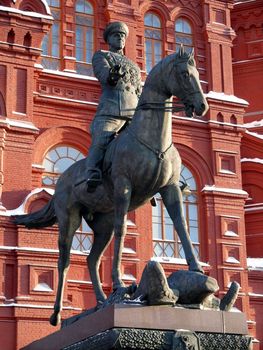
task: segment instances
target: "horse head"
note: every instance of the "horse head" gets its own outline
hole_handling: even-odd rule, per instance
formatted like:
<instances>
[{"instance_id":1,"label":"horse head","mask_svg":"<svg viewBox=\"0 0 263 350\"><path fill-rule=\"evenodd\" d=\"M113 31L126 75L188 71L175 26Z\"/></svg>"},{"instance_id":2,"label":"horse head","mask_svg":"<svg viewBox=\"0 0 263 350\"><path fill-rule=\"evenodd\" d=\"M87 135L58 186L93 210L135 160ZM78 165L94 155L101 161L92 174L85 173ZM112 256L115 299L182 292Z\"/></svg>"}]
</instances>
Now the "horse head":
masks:
<instances>
[{"instance_id":1,"label":"horse head","mask_svg":"<svg viewBox=\"0 0 263 350\"><path fill-rule=\"evenodd\" d=\"M194 58L194 50L190 53L185 52L183 45L182 45L177 53L167 56L168 60L164 59L163 64L162 71L164 75L162 80L165 82L165 88L173 95L177 96L183 103L185 107L187 117L192 117L194 111L197 116L202 116L206 113L209 108L200 84L199 75ZM170 67L170 69L165 69L166 61Z\"/></svg>"}]
</instances>

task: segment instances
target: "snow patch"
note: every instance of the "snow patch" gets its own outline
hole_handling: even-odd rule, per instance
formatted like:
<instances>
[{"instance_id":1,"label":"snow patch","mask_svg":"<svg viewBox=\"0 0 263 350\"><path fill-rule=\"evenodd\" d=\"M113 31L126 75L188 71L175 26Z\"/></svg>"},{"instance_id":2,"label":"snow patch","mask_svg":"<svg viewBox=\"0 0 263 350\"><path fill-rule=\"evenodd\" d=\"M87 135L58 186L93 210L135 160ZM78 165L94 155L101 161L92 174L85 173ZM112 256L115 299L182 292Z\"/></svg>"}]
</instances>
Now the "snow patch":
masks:
<instances>
[{"instance_id":1,"label":"snow patch","mask_svg":"<svg viewBox=\"0 0 263 350\"><path fill-rule=\"evenodd\" d=\"M245 191L241 189L234 189L228 188L216 187L215 185L209 186L211 185L205 185L203 189L202 188L202 192L207 191L214 192L218 192L234 194L243 195L247 195L249 194Z\"/></svg>"},{"instance_id":2,"label":"snow patch","mask_svg":"<svg viewBox=\"0 0 263 350\"><path fill-rule=\"evenodd\" d=\"M47 284L43 282L44 283L38 283L33 290L35 291L48 292L53 292L53 289Z\"/></svg>"},{"instance_id":3,"label":"snow patch","mask_svg":"<svg viewBox=\"0 0 263 350\"><path fill-rule=\"evenodd\" d=\"M123 274L122 277L123 280L132 281L136 281L135 275L134 277L132 274Z\"/></svg>"},{"instance_id":4,"label":"snow patch","mask_svg":"<svg viewBox=\"0 0 263 350\"><path fill-rule=\"evenodd\" d=\"M248 212L259 211L263 210L263 206L251 207L247 208L245 205L245 212Z\"/></svg>"},{"instance_id":5,"label":"snow patch","mask_svg":"<svg viewBox=\"0 0 263 350\"><path fill-rule=\"evenodd\" d=\"M59 250L57 249L38 248L36 247L23 247L13 246L0 246L0 250L13 251L27 251L37 253L41 252L42 253L50 253L55 254L59 253ZM74 255L78 255L86 256L89 255L85 252L80 251L76 250L71 250L70 253Z\"/></svg>"},{"instance_id":6,"label":"snow patch","mask_svg":"<svg viewBox=\"0 0 263 350\"><path fill-rule=\"evenodd\" d=\"M263 294L253 293L248 293L249 296L258 297L259 297L263 298Z\"/></svg>"},{"instance_id":7,"label":"snow patch","mask_svg":"<svg viewBox=\"0 0 263 350\"><path fill-rule=\"evenodd\" d=\"M54 189L48 188L39 188L32 190L26 197L23 202L18 208L11 210L7 210L4 212L0 214L5 216L18 215L22 215L26 214L25 211L25 205L29 198L34 195L43 191L44 191L50 195L53 196L54 192Z\"/></svg>"},{"instance_id":8,"label":"snow patch","mask_svg":"<svg viewBox=\"0 0 263 350\"><path fill-rule=\"evenodd\" d=\"M132 248L124 247L122 251L123 253L130 254L135 254L136 253Z\"/></svg>"},{"instance_id":9,"label":"snow patch","mask_svg":"<svg viewBox=\"0 0 263 350\"><path fill-rule=\"evenodd\" d=\"M206 95L205 93L206 98L210 98L218 100L222 100L223 101L236 103L241 104L249 105L249 103L245 100L237 97L233 95L227 95L222 92L221 93L213 91L209 91Z\"/></svg>"},{"instance_id":10,"label":"snow patch","mask_svg":"<svg viewBox=\"0 0 263 350\"><path fill-rule=\"evenodd\" d=\"M5 6L0 6L0 11L4 11L18 14L23 15L29 17L40 18L44 19L53 20L53 18L52 16L49 8L48 5L45 0L41 0L42 2L45 6L46 10L49 15L45 15L40 13L28 11L23 11L16 8L7 7Z\"/></svg>"},{"instance_id":11,"label":"snow patch","mask_svg":"<svg viewBox=\"0 0 263 350\"><path fill-rule=\"evenodd\" d=\"M168 263L182 265L187 265L186 259L170 257L153 257L152 256L151 261L154 261L162 263ZM199 262L201 266L211 266L208 263L200 262Z\"/></svg>"},{"instance_id":12,"label":"snow patch","mask_svg":"<svg viewBox=\"0 0 263 350\"><path fill-rule=\"evenodd\" d=\"M82 284L86 284L90 285L93 283L90 281L76 280L72 280L70 279L66 281L69 283L73 283Z\"/></svg>"},{"instance_id":13,"label":"snow patch","mask_svg":"<svg viewBox=\"0 0 263 350\"><path fill-rule=\"evenodd\" d=\"M97 106L98 104L98 103L87 101L73 99L62 97L55 96L42 94L39 94L39 96L50 99L57 100L67 101L71 102L84 104L89 105Z\"/></svg>"},{"instance_id":14,"label":"snow patch","mask_svg":"<svg viewBox=\"0 0 263 350\"><path fill-rule=\"evenodd\" d=\"M246 128L250 128L261 127L263 126L263 119L259 121L254 121L249 123L245 123L244 125Z\"/></svg>"},{"instance_id":15,"label":"snow patch","mask_svg":"<svg viewBox=\"0 0 263 350\"><path fill-rule=\"evenodd\" d=\"M34 65L35 68L43 69L43 68L42 64L36 63Z\"/></svg>"},{"instance_id":16,"label":"snow patch","mask_svg":"<svg viewBox=\"0 0 263 350\"><path fill-rule=\"evenodd\" d=\"M263 135L259 134L255 132L251 132L247 130L246 131L247 134L255 137L263 140Z\"/></svg>"},{"instance_id":17,"label":"snow patch","mask_svg":"<svg viewBox=\"0 0 263 350\"><path fill-rule=\"evenodd\" d=\"M240 260L239 262L236 258L232 257L228 257L225 261L225 262L235 264L240 264Z\"/></svg>"},{"instance_id":18,"label":"snow patch","mask_svg":"<svg viewBox=\"0 0 263 350\"><path fill-rule=\"evenodd\" d=\"M52 305L46 305L28 304L11 303L9 304L0 304L0 307L13 307L28 308L45 309L52 309L55 307ZM64 307L61 309L66 310L71 310L82 311L82 309L80 308L76 308L68 306L69 307Z\"/></svg>"},{"instance_id":19,"label":"snow patch","mask_svg":"<svg viewBox=\"0 0 263 350\"><path fill-rule=\"evenodd\" d=\"M43 170L46 168L42 165L40 164L32 164L32 168L44 169Z\"/></svg>"},{"instance_id":20,"label":"snow patch","mask_svg":"<svg viewBox=\"0 0 263 350\"><path fill-rule=\"evenodd\" d=\"M247 258L247 265L249 270L262 270L263 272L263 258Z\"/></svg>"},{"instance_id":21,"label":"snow patch","mask_svg":"<svg viewBox=\"0 0 263 350\"><path fill-rule=\"evenodd\" d=\"M225 232L224 235L230 237L238 237L238 234L232 231L229 231L229 230Z\"/></svg>"},{"instance_id":22,"label":"snow patch","mask_svg":"<svg viewBox=\"0 0 263 350\"><path fill-rule=\"evenodd\" d=\"M256 163L263 164L263 159L261 158L243 158L242 157L241 162L252 162Z\"/></svg>"},{"instance_id":23,"label":"snow patch","mask_svg":"<svg viewBox=\"0 0 263 350\"><path fill-rule=\"evenodd\" d=\"M6 118L5 119L1 119L0 122L2 124L4 124L8 126L12 126L26 129L38 131L40 130L32 123L30 122L20 121L22 120L17 120Z\"/></svg>"},{"instance_id":24,"label":"snow patch","mask_svg":"<svg viewBox=\"0 0 263 350\"><path fill-rule=\"evenodd\" d=\"M48 69L44 69L43 72L49 74L62 76L66 77L70 77L79 79L95 81L98 81L98 79L92 76L82 75L76 73L72 73L63 71L56 71Z\"/></svg>"}]
</instances>

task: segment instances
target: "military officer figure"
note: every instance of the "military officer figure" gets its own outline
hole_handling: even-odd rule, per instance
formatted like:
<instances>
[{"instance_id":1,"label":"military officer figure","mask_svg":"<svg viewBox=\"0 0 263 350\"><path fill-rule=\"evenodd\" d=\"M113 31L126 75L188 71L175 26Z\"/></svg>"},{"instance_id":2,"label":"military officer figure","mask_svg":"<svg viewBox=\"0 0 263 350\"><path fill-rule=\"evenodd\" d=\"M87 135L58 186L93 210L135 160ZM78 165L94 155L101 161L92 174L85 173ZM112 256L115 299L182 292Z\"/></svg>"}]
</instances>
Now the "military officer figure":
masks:
<instances>
[{"instance_id":1,"label":"military officer figure","mask_svg":"<svg viewBox=\"0 0 263 350\"><path fill-rule=\"evenodd\" d=\"M133 116L141 91L141 79L139 67L125 56L124 57L123 51L129 30L126 24L122 22L112 22L105 28L104 35L104 40L109 44L109 51L100 50L95 53L92 60L93 70L102 87L102 93L96 113L90 129L92 137L92 143L86 161L86 179L89 192L93 192L102 181L101 169L104 156L107 147L110 142L125 124L128 118Z\"/></svg>"}]
</instances>

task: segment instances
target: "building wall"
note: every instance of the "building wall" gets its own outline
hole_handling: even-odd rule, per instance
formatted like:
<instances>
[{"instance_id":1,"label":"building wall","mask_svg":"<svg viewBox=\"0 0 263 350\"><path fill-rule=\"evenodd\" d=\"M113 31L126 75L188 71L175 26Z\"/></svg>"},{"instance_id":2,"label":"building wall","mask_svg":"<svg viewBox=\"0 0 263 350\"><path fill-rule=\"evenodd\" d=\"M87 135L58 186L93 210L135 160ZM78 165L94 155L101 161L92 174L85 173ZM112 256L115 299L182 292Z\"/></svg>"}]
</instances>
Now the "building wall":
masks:
<instances>
[{"instance_id":1,"label":"building wall","mask_svg":"<svg viewBox=\"0 0 263 350\"><path fill-rule=\"evenodd\" d=\"M14 225L10 216L11 210L19 207L25 212L38 208L50 199L51 191L42 188L43 162L46 153L56 145L70 145L86 155L91 141L89 126L95 112L100 94L100 86L94 77L76 74L74 1L64 1L62 8L62 19L60 72L44 69L41 65L41 42L53 22L42 0L28 1L17 0L15 4L11 1L0 2L0 11L1 30L0 35L0 90L2 98L0 125L0 182L2 206L0 221L0 269L2 280L0 287L0 320L6 332L1 332L0 343L6 342L6 350L17 349L55 330L47 323L52 311L57 283L57 226L39 230L29 230ZM173 117L173 140L181 155L183 162L195 176L198 190L198 217L200 225L200 259L206 263L204 271L217 279L220 287L219 298L225 294L231 281L236 280L242 285L236 306L246 313L251 331L259 340L261 332L257 325L263 323L258 313L261 306L260 302L248 296L251 290L248 279L244 205L246 200L246 193L242 190L241 141L244 136L243 117L247 105L245 101L234 97L231 48L235 33L231 26L232 1L183 1L113 0L109 1L90 1L94 9L95 49L106 48L103 38L103 29L108 21L121 20L127 23L130 33L124 53L139 65L145 79L144 16L148 10L158 15L162 24L163 56L175 51L174 25L176 18L184 17L192 24L196 60L203 88L207 95L211 111L202 119L190 119L178 114ZM131 214L122 262L122 271L125 283L138 282L146 262L153 257L152 238L152 207L148 204ZM75 314L81 310L95 305L95 299L86 265L87 253L75 252L71 257L71 266L68 274L64 298L63 319ZM104 254L100 270L104 290L108 295L111 290L111 265L113 249L111 244ZM175 270L187 267L183 260L161 259L167 274ZM29 31L31 39L30 48L24 38ZM34 17L28 10L41 13L42 17ZM240 92L235 95L245 98ZM15 34L9 34L12 28Z\"/></svg>"},{"instance_id":2,"label":"building wall","mask_svg":"<svg viewBox=\"0 0 263 350\"><path fill-rule=\"evenodd\" d=\"M246 238L248 262L249 293L252 327L252 332L256 339L261 342L262 347L262 313L262 268L260 267L262 263L262 224L263 196L262 177L263 167L262 146L263 134L262 123L263 117L262 112L263 108L261 95L262 87L262 75L263 53L262 45L263 41L262 25L263 21L263 5L261 1L242 1L237 3L232 14L232 25L237 35L233 43L233 58L234 90L235 94L247 100L249 105L244 116L244 124L246 131L243 137L241 147L241 163L243 188L248 192L248 198L245 207L245 216Z\"/></svg>"}]
</instances>

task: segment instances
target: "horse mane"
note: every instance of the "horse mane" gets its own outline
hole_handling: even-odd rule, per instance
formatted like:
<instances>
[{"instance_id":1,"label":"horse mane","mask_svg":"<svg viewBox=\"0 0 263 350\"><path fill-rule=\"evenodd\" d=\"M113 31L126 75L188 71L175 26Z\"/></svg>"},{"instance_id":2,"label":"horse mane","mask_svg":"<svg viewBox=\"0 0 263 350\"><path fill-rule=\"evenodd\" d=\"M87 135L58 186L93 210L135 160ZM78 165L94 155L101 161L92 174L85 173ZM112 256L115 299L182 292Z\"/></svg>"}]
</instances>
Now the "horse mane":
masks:
<instances>
[{"instance_id":1,"label":"horse mane","mask_svg":"<svg viewBox=\"0 0 263 350\"><path fill-rule=\"evenodd\" d=\"M149 73L145 82L146 85L146 83L150 85L155 84L155 86L160 79L160 73L161 75L164 70L164 66L165 67L168 75L169 76L171 72L175 65L185 62L189 62L187 63L195 67L196 64L194 59L194 55L192 53L188 53L184 51L185 52L179 53L181 52L176 52L165 57L157 64L153 67Z\"/></svg>"}]
</instances>

